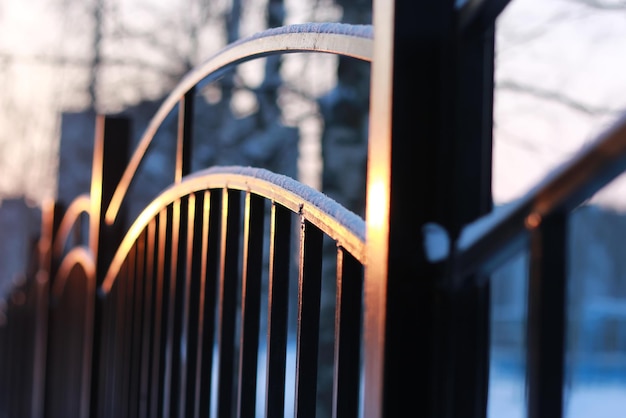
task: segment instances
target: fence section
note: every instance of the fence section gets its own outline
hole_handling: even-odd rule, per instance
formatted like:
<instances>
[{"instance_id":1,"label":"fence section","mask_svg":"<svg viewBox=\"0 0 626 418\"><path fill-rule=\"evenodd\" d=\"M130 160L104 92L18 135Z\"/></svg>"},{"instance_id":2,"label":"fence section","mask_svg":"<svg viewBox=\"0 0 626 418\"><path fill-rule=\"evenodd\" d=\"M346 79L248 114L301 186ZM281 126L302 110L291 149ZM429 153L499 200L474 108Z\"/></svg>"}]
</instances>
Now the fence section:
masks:
<instances>
[{"instance_id":1,"label":"fence section","mask_svg":"<svg viewBox=\"0 0 626 418\"><path fill-rule=\"evenodd\" d=\"M334 24L306 24L273 29L231 45L189 74L161 106L126 167L118 161L128 143L128 121L98 117L91 195L76 200L63 218L51 208L46 209L37 270L24 289L17 289L10 302L7 326L0 328L1 412L7 416L212 416L383 417L412 411L429 417L486 415L487 390L489 274L518 251L530 249L528 348L528 417L562 417L565 320L565 226L569 212L626 169L626 121L622 121L557 173L543 182L505 216L489 216L489 199L494 18L507 1L487 1L462 4L451 13L448 4L402 1L375 4L377 34L375 44L371 27ZM369 61L374 55L367 222L323 195L291 179L258 168L218 167L190 174L192 100L197 84L216 78L236 65L254 58L290 52L325 52ZM172 111L178 111L177 161L173 185L158 196L127 229L123 213L125 195L158 127ZM325 324L320 308L325 288L332 288L334 321ZM429 242L432 230L450 244L433 252ZM335 252L329 260L322 252L326 242L334 244ZM416 130L415 113L429 116ZM87 216L88 234L77 233ZM478 101L480 111L462 113ZM323 274L325 264L332 265L333 275ZM331 349L323 342L330 327Z\"/></svg>"}]
</instances>

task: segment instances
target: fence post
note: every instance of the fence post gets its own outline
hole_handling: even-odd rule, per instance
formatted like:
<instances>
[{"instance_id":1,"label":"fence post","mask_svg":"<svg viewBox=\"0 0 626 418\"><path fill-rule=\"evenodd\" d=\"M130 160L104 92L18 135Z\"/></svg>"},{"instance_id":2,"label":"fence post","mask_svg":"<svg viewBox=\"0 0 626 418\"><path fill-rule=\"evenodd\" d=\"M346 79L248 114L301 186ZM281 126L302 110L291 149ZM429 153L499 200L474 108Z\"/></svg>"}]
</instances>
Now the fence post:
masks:
<instances>
[{"instance_id":1,"label":"fence post","mask_svg":"<svg viewBox=\"0 0 626 418\"><path fill-rule=\"evenodd\" d=\"M106 224L104 214L109 204L116 186L121 178L129 159L130 137L130 122L127 118L98 115L96 119L91 187L91 208L90 212L89 245L95 260L96 270L96 286L100 285L106 273L106 269L122 239L125 231L125 217L122 205L113 224ZM92 364L91 383L91 395L90 416L97 416L100 380L99 375L102 330L102 299L96 298L94 314Z\"/></svg>"},{"instance_id":2,"label":"fence post","mask_svg":"<svg viewBox=\"0 0 626 418\"><path fill-rule=\"evenodd\" d=\"M52 253L52 245L57 232L64 208L47 199L42 206L42 227L41 234L38 244L38 257L37 270L35 274L36 303L37 307L35 329L35 347L33 366L33 378L31 418L44 417L46 385L48 339L50 288L52 278L56 271L56 266L53 266Z\"/></svg>"},{"instance_id":3,"label":"fence post","mask_svg":"<svg viewBox=\"0 0 626 418\"><path fill-rule=\"evenodd\" d=\"M367 261L365 284L365 413L365 417L400 416L413 411L424 417L484 417L486 413L488 370L489 288L485 286L456 289L445 286L446 266L432 264L426 259L422 228L430 223L437 223L447 232L451 245L457 239L461 226L491 210L491 145L493 82L494 20L508 0L451 1L374 0L375 33L372 72L366 221L367 225Z\"/></svg>"},{"instance_id":4,"label":"fence post","mask_svg":"<svg viewBox=\"0 0 626 418\"><path fill-rule=\"evenodd\" d=\"M130 122L127 118L98 115L96 119L93 163L91 189L90 193L92 205L90 213L90 247L96 260L98 284L100 284L107 265L111 261L115 251L122 238L125 231L125 221L123 213L119 213L112 224L107 224L104 219L104 214L128 161L130 141Z\"/></svg>"},{"instance_id":5,"label":"fence post","mask_svg":"<svg viewBox=\"0 0 626 418\"><path fill-rule=\"evenodd\" d=\"M176 153L175 182L178 183L182 181L182 177L191 173L191 166L193 134L193 125L194 103L196 87L194 86L187 92L183 96L179 101L178 110L177 141Z\"/></svg>"},{"instance_id":6,"label":"fence post","mask_svg":"<svg viewBox=\"0 0 626 418\"><path fill-rule=\"evenodd\" d=\"M568 215L562 211L558 211L543 219L535 215L529 216L531 232L530 243L530 260L528 292L527 357L528 417L537 418L559 418L563 416L563 385L566 330L567 246Z\"/></svg>"}]
</instances>

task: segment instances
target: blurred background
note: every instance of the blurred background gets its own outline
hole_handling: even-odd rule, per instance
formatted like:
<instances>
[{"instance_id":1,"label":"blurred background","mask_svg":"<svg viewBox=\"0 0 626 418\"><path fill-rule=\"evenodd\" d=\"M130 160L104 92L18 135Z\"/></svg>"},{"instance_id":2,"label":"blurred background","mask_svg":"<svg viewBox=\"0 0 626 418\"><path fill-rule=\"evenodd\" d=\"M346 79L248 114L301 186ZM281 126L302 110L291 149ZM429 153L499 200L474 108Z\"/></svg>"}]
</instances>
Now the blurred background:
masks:
<instances>
[{"instance_id":1,"label":"blurred background","mask_svg":"<svg viewBox=\"0 0 626 418\"><path fill-rule=\"evenodd\" d=\"M88 191L93 135L93 116L97 113L132 115L136 140L162 101L184 74L230 42L270 27L314 21L338 21L361 24L371 24L371 0L0 0L0 308L5 305L11 288L23 281L25 266L40 226L39 209L46 198L68 203L77 195ZM582 149L626 110L626 0L513 0L497 20L494 126L493 194L496 211L515 201L550 171ZM194 151L195 169L216 164L255 164L293 176L333 197L357 213L363 214L367 135L369 65L332 56L292 54L280 61L269 58L249 63L197 92L202 101ZM621 177L573 214L570 229L570 318L568 342L568 393L566 417L584 417L593 412L605 418L622 416L618 407L626 402L626 262L621 254L626 233L626 180ZM490 417L524 417L524 337L526 273L523 254L496 273L492 288L492 365ZM155 146L153 161L144 166L145 181L134 192L140 196L133 214L170 182L164 174L172 144L166 140Z\"/></svg>"}]
</instances>

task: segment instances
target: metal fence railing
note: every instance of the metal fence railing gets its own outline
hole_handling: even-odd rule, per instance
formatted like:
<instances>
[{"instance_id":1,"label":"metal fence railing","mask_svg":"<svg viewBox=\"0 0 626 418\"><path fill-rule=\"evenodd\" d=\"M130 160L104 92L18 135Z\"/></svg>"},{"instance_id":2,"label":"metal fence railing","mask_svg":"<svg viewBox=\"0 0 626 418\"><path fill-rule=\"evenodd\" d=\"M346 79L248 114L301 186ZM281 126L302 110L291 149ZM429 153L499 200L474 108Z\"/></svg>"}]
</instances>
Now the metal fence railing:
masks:
<instances>
[{"instance_id":1,"label":"metal fence railing","mask_svg":"<svg viewBox=\"0 0 626 418\"><path fill-rule=\"evenodd\" d=\"M529 249L528 336L528 417L559 417L563 415L566 260L566 222L569 213L626 169L626 120L622 120L506 212L490 215L490 162L494 19L507 1L457 2L457 6L417 1L374 2L376 39L372 27L340 24L304 24L271 29L226 47L182 80L157 112L127 165L120 164L120 149L129 145L127 119L97 117L91 194L77 198L64 213L52 204L44 206L42 232L31 278L15 291L6 308L7 320L0 333L0 416L211 417L392 417L410 415L430 417L486 417L488 373L489 274L514 254ZM329 53L372 62L371 111L366 220L359 217L326 196L289 178L256 167L217 167L190 173L193 99L198 83L216 78L240 63L263 56L293 52ZM124 198L158 127L173 110L179 114L174 181L126 229L123 220ZM322 288L332 288L334 321L321 324ZM335 248L332 258L324 257L323 245L330 242ZM323 274L324 265L332 265L332 275ZM321 343L330 333L331 349ZM434 249L431 238L445 243ZM426 115L417 130L415 118Z\"/></svg>"}]
</instances>

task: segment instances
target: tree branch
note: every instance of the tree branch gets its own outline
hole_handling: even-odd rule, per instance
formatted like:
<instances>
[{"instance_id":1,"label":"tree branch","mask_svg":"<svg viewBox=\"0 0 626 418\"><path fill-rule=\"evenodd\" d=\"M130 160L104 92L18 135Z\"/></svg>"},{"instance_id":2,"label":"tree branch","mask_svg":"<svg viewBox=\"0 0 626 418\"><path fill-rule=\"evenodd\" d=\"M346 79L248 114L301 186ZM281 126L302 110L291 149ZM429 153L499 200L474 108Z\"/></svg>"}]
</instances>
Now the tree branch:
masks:
<instances>
[{"instance_id":1,"label":"tree branch","mask_svg":"<svg viewBox=\"0 0 626 418\"><path fill-rule=\"evenodd\" d=\"M577 111L590 115L604 115L613 114L619 112L619 109L605 107L595 106L585 103L564 95L557 91L544 89L534 86L525 84L510 80L506 80L497 82L496 89L500 89L512 91L529 95L539 98L558 103Z\"/></svg>"},{"instance_id":2,"label":"tree branch","mask_svg":"<svg viewBox=\"0 0 626 418\"><path fill-rule=\"evenodd\" d=\"M626 1L622 0L613 2L604 0L570 0L572 1L592 8L604 10L626 10Z\"/></svg>"},{"instance_id":3,"label":"tree branch","mask_svg":"<svg viewBox=\"0 0 626 418\"><path fill-rule=\"evenodd\" d=\"M6 64L9 63L20 63L45 65L62 67L67 66L89 68L92 64L92 60L87 58L79 58L45 55L19 56L8 53L0 52L0 63ZM124 58L103 58L101 64L104 68L111 66L127 67L131 68L159 73L171 78L180 78L182 74L180 70L168 68L138 59Z\"/></svg>"}]
</instances>

